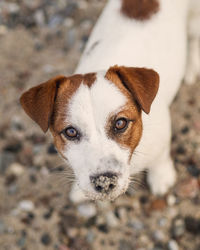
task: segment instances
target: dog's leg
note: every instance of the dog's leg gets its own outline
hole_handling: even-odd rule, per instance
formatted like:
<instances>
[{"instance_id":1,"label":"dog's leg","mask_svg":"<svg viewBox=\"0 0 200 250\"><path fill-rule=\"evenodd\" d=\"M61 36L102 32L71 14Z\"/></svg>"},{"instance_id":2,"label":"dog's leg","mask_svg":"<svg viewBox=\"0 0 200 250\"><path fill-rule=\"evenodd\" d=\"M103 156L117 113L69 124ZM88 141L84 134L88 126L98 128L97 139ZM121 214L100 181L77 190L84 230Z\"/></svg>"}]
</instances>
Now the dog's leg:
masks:
<instances>
[{"instance_id":1,"label":"dog's leg","mask_svg":"<svg viewBox=\"0 0 200 250\"><path fill-rule=\"evenodd\" d=\"M170 147L166 144L166 148L162 154L159 159L156 160L156 164L149 168L148 173L147 179L150 186L150 188L153 194L158 195L164 195L169 189L169 188L173 186L176 180L176 171L175 171L172 159L171 159L169 151L170 151Z\"/></svg>"},{"instance_id":2,"label":"dog's leg","mask_svg":"<svg viewBox=\"0 0 200 250\"><path fill-rule=\"evenodd\" d=\"M195 83L195 82L200 76L200 1L198 0L191 0L190 2L188 20L188 55L186 69L185 77L184 79L185 83L190 84Z\"/></svg>"}]
</instances>

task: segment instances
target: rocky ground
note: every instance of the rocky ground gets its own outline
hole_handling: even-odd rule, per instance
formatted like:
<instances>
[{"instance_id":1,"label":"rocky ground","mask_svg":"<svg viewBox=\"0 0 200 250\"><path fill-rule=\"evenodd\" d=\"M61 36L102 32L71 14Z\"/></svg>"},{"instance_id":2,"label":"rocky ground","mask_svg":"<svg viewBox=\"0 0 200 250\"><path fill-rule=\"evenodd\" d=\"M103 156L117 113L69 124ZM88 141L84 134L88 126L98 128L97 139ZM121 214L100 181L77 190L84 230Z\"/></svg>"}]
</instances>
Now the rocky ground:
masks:
<instances>
[{"instance_id":1,"label":"rocky ground","mask_svg":"<svg viewBox=\"0 0 200 250\"><path fill-rule=\"evenodd\" d=\"M70 250L106 249L129 250L200 250L200 109L200 84L196 83L192 86L182 86L171 108L173 123L172 154L178 174L178 180L176 185L165 197L159 198L154 196L150 193L145 181L145 173L139 180L136 193L132 187L127 194L121 197L114 202L89 202L76 205L71 203L68 198L70 182L67 178L69 170L58 156L52 144L50 136L42 134L40 130L24 113L19 104L19 98L22 92L29 87L40 83L57 74L68 74L72 73L84 47L93 26L101 10L105 4L105 0L59 0L55 1L41 0L0 0L0 7L0 171L0 250L7 250L40 250L47 249Z\"/></svg>"}]
</instances>

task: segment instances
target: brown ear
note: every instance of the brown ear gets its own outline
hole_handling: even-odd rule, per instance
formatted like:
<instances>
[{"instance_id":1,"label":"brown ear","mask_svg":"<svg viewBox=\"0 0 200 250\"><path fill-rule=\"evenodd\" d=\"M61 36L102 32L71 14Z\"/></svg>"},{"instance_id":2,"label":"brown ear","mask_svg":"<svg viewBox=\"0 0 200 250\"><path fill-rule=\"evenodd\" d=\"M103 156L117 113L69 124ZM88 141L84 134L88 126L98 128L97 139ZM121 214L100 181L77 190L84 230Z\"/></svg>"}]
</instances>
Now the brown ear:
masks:
<instances>
[{"instance_id":1,"label":"brown ear","mask_svg":"<svg viewBox=\"0 0 200 250\"><path fill-rule=\"evenodd\" d=\"M144 112L148 114L150 112L150 108L153 101L157 93L159 85L159 77L158 73L151 69L142 68L130 67L118 66L114 66L109 69L108 72L112 72L118 75L122 83L132 95Z\"/></svg>"},{"instance_id":2,"label":"brown ear","mask_svg":"<svg viewBox=\"0 0 200 250\"><path fill-rule=\"evenodd\" d=\"M58 76L48 81L30 89L23 94L20 99L20 102L23 108L28 115L40 126L43 131L43 132L47 132L49 125L52 113L53 113L53 107L57 93L60 83L66 80L66 77L62 76Z\"/></svg>"}]
</instances>

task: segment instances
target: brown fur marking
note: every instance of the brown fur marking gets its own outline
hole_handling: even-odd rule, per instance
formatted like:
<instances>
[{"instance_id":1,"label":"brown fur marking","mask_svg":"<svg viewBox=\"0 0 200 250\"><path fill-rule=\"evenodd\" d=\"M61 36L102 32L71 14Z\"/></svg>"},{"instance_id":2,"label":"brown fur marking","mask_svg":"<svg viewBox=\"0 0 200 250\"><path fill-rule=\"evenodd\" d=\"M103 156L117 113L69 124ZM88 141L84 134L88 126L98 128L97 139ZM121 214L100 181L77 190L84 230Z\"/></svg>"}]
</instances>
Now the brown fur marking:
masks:
<instances>
[{"instance_id":1,"label":"brown fur marking","mask_svg":"<svg viewBox=\"0 0 200 250\"><path fill-rule=\"evenodd\" d=\"M132 96L132 98L139 106L145 113L149 113L151 105L157 93L159 85L159 77L158 73L153 70L144 68L117 66L113 66L115 67L111 67L108 71L107 74L111 74L112 73L117 75L120 80L122 84L126 89Z\"/></svg>"},{"instance_id":2,"label":"brown fur marking","mask_svg":"<svg viewBox=\"0 0 200 250\"><path fill-rule=\"evenodd\" d=\"M79 74L68 77L62 76L58 76L53 78L46 82L36 86L30 89L23 94L20 99L21 104L25 111L41 128L45 132L50 128L52 133L54 137L55 144L58 150L62 148L66 145L66 140L60 136L60 132L67 126L66 121L66 108L69 100L75 92L79 87L82 82L90 88L96 79L96 73L90 73L83 75Z\"/></svg>"},{"instance_id":3,"label":"brown fur marking","mask_svg":"<svg viewBox=\"0 0 200 250\"><path fill-rule=\"evenodd\" d=\"M54 112L50 128L52 134L54 138L54 142L56 146L56 147L63 157L62 152L62 151L67 144L67 141L62 134L60 134L61 131L70 124L67 123L66 118L67 105L68 105L70 99L79 87L81 83L85 84L86 85L90 88L95 81L96 79L96 73L87 73L89 74L81 75L74 75L70 77L68 77L67 81L59 88L58 93L58 97L54 105Z\"/></svg>"},{"instance_id":4,"label":"brown fur marking","mask_svg":"<svg viewBox=\"0 0 200 250\"><path fill-rule=\"evenodd\" d=\"M157 0L122 0L121 11L124 15L130 18L136 19L141 21L150 19L151 17L159 11L159 1Z\"/></svg>"},{"instance_id":5,"label":"brown fur marking","mask_svg":"<svg viewBox=\"0 0 200 250\"><path fill-rule=\"evenodd\" d=\"M108 120L106 127L106 129L108 136L114 140L122 146L122 147L131 149L130 150L130 159L131 157L133 152L140 140L142 133L142 129L141 110L133 99L131 93L125 88L116 72L111 69L113 68L110 68L107 72L105 78L114 83L119 89L126 97L127 99L127 103L117 115L112 113ZM133 121L129 122L129 125L125 132L121 134L117 134L113 132L113 125L116 120L120 118L121 117L123 117Z\"/></svg>"}]
</instances>

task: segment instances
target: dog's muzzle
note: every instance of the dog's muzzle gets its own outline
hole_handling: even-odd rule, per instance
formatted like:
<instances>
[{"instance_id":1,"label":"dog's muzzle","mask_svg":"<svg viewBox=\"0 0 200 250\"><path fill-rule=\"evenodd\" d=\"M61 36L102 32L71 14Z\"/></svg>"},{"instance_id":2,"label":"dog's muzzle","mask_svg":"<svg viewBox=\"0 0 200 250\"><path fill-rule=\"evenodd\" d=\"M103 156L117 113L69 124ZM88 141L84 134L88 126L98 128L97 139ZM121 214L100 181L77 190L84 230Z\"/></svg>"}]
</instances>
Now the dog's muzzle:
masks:
<instances>
[{"instance_id":1,"label":"dog's muzzle","mask_svg":"<svg viewBox=\"0 0 200 250\"><path fill-rule=\"evenodd\" d=\"M107 173L103 173L96 176L91 176L90 179L93 186L96 191L103 194L108 194L116 188L118 180L117 174L115 174L111 172L105 172Z\"/></svg>"}]
</instances>

